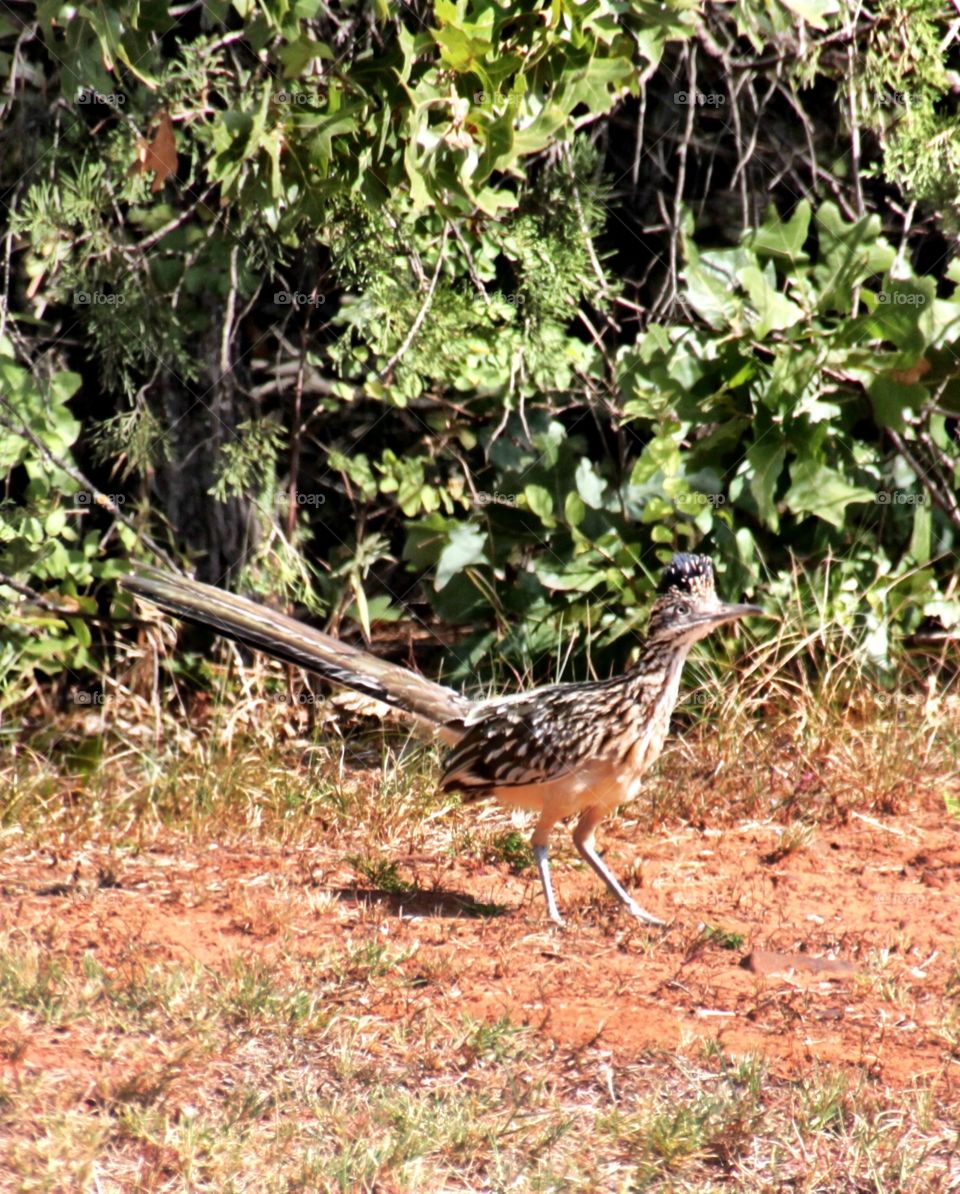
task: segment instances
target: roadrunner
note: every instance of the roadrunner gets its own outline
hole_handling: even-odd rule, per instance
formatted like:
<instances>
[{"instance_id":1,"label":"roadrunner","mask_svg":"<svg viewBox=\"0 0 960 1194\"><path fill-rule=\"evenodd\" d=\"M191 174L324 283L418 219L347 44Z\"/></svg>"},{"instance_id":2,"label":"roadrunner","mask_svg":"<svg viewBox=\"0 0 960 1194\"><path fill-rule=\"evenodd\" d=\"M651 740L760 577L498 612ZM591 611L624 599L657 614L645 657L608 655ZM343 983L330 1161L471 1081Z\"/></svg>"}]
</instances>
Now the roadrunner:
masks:
<instances>
[{"instance_id":1,"label":"roadrunner","mask_svg":"<svg viewBox=\"0 0 960 1194\"><path fill-rule=\"evenodd\" d=\"M442 791L460 791L468 800L492 797L504 804L539 813L531 842L550 919L563 924L553 892L548 857L549 836L557 822L577 814L572 836L578 852L631 914L649 925L663 926L664 922L640 906L621 885L594 848L598 824L619 805L637 798L643 775L659 756L678 694L682 668L692 645L720 624L764 611L754 605L721 603L716 594L712 561L704 555L676 554L663 573L637 664L622 676L603 681L549 685L511 696L477 701L251 601L198 582L151 569L121 579L125 588L172 614L389 704L426 726L452 747L441 782Z\"/></svg>"}]
</instances>

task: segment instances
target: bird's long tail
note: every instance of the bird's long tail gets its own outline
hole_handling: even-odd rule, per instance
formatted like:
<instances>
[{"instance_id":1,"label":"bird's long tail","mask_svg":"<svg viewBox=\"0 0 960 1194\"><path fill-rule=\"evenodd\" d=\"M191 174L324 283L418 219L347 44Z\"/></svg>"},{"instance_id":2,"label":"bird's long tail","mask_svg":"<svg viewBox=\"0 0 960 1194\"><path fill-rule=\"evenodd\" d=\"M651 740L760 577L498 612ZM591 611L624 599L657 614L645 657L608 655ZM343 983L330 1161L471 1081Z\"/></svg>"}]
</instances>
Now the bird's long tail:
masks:
<instances>
[{"instance_id":1,"label":"bird's long tail","mask_svg":"<svg viewBox=\"0 0 960 1194\"><path fill-rule=\"evenodd\" d=\"M310 670L338 684L380 700L433 727L448 741L458 741L473 703L458 692L341 641L263 605L206 584L159 570L144 568L119 580L123 587L185 621L205 627L280 660Z\"/></svg>"}]
</instances>

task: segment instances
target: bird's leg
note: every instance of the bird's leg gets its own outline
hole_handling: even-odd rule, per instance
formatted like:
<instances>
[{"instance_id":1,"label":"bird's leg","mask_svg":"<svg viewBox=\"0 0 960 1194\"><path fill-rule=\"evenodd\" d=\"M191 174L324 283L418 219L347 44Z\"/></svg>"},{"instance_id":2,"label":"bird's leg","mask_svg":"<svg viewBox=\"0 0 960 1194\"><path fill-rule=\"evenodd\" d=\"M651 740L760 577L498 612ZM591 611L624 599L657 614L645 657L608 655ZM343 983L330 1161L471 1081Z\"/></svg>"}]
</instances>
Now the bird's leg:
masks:
<instances>
[{"instance_id":1,"label":"bird's leg","mask_svg":"<svg viewBox=\"0 0 960 1194\"><path fill-rule=\"evenodd\" d=\"M616 896L626 907L631 914L644 923L654 926L663 927L667 923L643 908L629 895L609 869L594 848L594 836L596 827L602 819L603 813L595 807L584 810L572 834L574 843L579 853L605 884L612 894Z\"/></svg>"},{"instance_id":2,"label":"bird's leg","mask_svg":"<svg viewBox=\"0 0 960 1194\"><path fill-rule=\"evenodd\" d=\"M552 887L548 857L548 846L534 844L532 848L537 865L542 885L549 918L558 925L563 925L563 921L556 904Z\"/></svg>"},{"instance_id":3,"label":"bird's leg","mask_svg":"<svg viewBox=\"0 0 960 1194\"><path fill-rule=\"evenodd\" d=\"M545 809L539 819L532 837L532 851L537 865L549 917L555 924L560 925L564 923L557 906L553 891L548 856L548 843L550 833L556 818L548 817Z\"/></svg>"}]
</instances>

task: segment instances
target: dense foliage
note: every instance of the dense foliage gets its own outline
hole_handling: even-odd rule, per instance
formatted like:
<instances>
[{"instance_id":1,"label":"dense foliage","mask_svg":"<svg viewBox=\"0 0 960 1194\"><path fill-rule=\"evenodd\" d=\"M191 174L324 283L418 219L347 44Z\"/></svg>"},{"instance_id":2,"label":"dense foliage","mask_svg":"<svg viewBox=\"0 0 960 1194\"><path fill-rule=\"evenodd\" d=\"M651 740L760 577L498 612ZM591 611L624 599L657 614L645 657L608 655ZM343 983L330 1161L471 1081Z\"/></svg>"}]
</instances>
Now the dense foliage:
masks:
<instances>
[{"instance_id":1,"label":"dense foliage","mask_svg":"<svg viewBox=\"0 0 960 1194\"><path fill-rule=\"evenodd\" d=\"M958 213L951 14L928 0L839 8L832 0L736 5L561 0L544 7L495 0L342 6L299 0L170 5L131 1L108 6L24 5L0 26L5 117L3 181L10 213L0 347L0 453L7 478L0 569L14 611L2 631L10 701L34 667L47 675L86 667L114 631L98 617L119 601L108 581L132 556L191 557L204 577L302 601L336 622L417 616L467 627L455 668L478 671L496 640L499 654L536 675L605 667L629 654L659 560L673 549L702 545L719 559L729 590L785 589L793 558L823 569L811 610L862 628L863 651L886 667L900 635L960 621L952 580L960 522L957 494L960 306L951 254Z\"/></svg>"}]
</instances>

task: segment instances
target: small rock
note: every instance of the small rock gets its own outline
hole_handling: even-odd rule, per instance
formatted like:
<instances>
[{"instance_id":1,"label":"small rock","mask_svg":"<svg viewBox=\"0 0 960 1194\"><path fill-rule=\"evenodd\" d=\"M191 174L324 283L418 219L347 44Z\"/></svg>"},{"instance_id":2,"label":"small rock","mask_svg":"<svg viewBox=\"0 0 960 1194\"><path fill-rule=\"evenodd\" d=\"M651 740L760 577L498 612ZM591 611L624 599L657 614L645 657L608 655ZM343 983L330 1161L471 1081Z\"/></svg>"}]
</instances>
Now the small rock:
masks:
<instances>
[{"instance_id":1,"label":"small rock","mask_svg":"<svg viewBox=\"0 0 960 1194\"><path fill-rule=\"evenodd\" d=\"M855 976L858 969L852 964L843 960L817 957L802 953L788 953L773 951L755 950L740 960L740 966L754 973L767 975L788 973L792 970L827 976L831 978L843 978Z\"/></svg>"}]
</instances>

